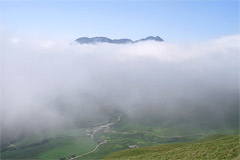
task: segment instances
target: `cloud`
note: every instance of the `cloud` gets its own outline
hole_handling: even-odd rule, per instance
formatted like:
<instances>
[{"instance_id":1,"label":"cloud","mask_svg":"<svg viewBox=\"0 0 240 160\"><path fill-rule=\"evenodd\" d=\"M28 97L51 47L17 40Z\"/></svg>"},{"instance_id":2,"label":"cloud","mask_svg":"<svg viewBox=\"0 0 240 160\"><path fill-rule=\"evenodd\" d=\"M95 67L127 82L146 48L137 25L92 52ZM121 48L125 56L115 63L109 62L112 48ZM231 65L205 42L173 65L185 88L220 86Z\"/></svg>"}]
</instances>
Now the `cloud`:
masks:
<instances>
[{"instance_id":1,"label":"cloud","mask_svg":"<svg viewBox=\"0 0 240 160\"><path fill-rule=\"evenodd\" d=\"M169 111L180 109L187 104L192 107L204 107L223 108L230 107L238 99L239 65L239 35L228 36L218 39L200 43L190 44L176 44L165 42L157 42L151 41L132 44L119 45L106 43L93 45L87 44L82 45L75 43L68 43L52 40L40 40L36 39L32 40L3 34L2 39L1 71L2 77L2 100L1 104L2 118L2 130L8 132L15 129L38 130L38 129L72 124L85 119L92 119L104 116L105 113L111 110L127 111L132 108L137 107L141 107L168 108ZM222 101L226 102L223 106Z\"/></svg>"}]
</instances>

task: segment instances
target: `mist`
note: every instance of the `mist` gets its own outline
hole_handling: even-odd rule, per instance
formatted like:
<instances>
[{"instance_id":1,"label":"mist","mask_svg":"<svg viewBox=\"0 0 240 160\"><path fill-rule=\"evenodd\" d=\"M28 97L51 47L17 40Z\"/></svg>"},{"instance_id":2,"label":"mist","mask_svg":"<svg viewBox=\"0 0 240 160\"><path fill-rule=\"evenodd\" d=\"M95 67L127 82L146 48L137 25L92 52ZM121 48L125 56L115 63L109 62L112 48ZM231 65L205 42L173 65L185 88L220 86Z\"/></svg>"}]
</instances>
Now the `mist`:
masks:
<instances>
[{"instance_id":1,"label":"mist","mask_svg":"<svg viewBox=\"0 0 240 160\"><path fill-rule=\"evenodd\" d=\"M130 112L129 117L133 118L156 114L165 117L173 116L191 117L192 113L198 114L201 110L218 120L231 113L238 116L239 110L239 35L228 36L204 42L184 44L148 41L131 44L85 44L81 45L74 42L69 43L53 40L40 40L15 37L4 34L2 38L1 63L2 86L1 97L1 133L2 139L18 136L22 133L40 132L48 128L74 126L88 119L92 120L100 118L113 111L126 112L132 109L141 108L141 112Z\"/></svg>"}]
</instances>

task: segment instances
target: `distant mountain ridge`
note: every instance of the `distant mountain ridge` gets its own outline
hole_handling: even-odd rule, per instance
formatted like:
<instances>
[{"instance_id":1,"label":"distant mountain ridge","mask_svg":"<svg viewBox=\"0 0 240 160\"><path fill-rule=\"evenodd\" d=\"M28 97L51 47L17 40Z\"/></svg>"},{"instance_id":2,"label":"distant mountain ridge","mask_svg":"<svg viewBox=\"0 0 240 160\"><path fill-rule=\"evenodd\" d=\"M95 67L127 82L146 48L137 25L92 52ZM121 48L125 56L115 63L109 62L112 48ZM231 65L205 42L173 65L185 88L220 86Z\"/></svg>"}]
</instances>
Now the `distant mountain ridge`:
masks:
<instances>
[{"instance_id":1,"label":"distant mountain ridge","mask_svg":"<svg viewBox=\"0 0 240 160\"><path fill-rule=\"evenodd\" d=\"M135 43L145 41L151 40L160 42L164 41L163 39L158 36L154 37L155 36L148 36L148 37L134 41L130 39L125 38L119 39L112 39L105 37L95 37L91 38L87 37L81 37L75 40L77 42L81 44L87 44L104 43L121 44Z\"/></svg>"}]
</instances>

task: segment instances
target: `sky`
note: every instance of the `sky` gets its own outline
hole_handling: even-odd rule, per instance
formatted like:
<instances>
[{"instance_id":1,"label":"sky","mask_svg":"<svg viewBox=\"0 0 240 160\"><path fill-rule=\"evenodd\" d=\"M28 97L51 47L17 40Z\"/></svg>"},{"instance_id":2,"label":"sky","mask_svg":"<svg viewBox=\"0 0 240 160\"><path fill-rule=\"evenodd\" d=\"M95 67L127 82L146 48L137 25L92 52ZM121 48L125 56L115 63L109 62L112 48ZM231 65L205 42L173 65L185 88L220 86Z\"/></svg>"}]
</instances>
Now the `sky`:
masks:
<instances>
[{"instance_id":1,"label":"sky","mask_svg":"<svg viewBox=\"0 0 240 160\"><path fill-rule=\"evenodd\" d=\"M1 30L17 35L23 36L51 38L61 39L67 41L72 41L80 37L86 36L90 37L99 36L103 36L111 38L129 38L134 40L150 36L159 36L166 41L175 42L189 42L202 41L222 37L222 36L239 34L239 1L225 0L227 1L167 1L157 0L153 1L139 0L107 1L81 0L31 0L1 0Z\"/></svg>"}]
</instances>

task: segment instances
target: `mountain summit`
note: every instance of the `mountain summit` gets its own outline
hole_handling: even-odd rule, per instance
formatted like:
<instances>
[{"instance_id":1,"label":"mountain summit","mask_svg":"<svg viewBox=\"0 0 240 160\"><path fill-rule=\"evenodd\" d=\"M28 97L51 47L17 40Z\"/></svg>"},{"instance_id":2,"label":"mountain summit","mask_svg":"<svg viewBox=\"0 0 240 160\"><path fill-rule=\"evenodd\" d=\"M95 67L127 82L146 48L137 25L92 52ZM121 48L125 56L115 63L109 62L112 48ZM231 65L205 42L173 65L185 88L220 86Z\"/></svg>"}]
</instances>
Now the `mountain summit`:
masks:
<instances>
[{"instance_id":1,"label":"mountain summit","mask_svg":"<svg viewBox=\"0 0 240 160\"><path fill-rule=\"evenodd\" d=\"M164 40L158 36L154 37L155 36L148 36L148 37L138 40L135 41L135 43L138 42L151 40L158 41L160 42Z\"/></svg>"},{"instance_id":2,"label":"mountain summit","mask_svg":"<svg viewBox=\"0 0 240 160\"><path fill-rule=\"evenodd\" d=\"M105 37L95 37L91 38L87 37L82 37L75 40L77 42L81 44L87 44L104 43L121 44L135 43L145 41L151 40L161 42L164 40L158 36L154 37L155 36L150 36L148 37L134 41L130 39L125 38L119 39L112 39Z\"/></svg>"}]
</instances>

